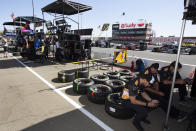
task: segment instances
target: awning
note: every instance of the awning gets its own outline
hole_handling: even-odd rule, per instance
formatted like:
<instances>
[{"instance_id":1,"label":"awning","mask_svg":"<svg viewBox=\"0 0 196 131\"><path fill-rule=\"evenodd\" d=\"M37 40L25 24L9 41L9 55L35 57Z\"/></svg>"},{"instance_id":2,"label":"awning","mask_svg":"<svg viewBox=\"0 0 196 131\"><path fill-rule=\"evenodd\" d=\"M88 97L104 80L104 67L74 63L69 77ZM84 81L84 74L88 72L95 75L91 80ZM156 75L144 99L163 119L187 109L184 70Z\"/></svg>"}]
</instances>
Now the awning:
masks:
<instances>
[{"instance_id":1,"label":"awning","mask_svg":"<svg viewBox=\"0 0 196 131\"><path fill-rule=\"evenodd\" d=\"M14 21L18 21L27 22L34 23L45 22L45 20L37 17L29 16L18 16L20 17L16 17L14 20Z\"/></svg>"},{"instance_id":2,"label":"awning","mask_svg":"<svg viewBox=\"0 0 196 131\"><path fill-rule=\"evenodd\" d=\"M53 13L67 15L71 15L78 14L78 9L80 13L83 12L93 9L91 8L93 7L82 4L78 3L65 0L58 0L42 8L42 12Z\"/></svg>"},{"instance_id":3,"label":"awning","mask_svg":"<svg viewBox=\"0 0 196 131\"><path fill-rule=\"evenodd\" d=\"M3 25L18 26L24 26L25 24L24 23L14 22L4 22Z\"/></svg>"},{"instance_id":4,"label":"awning","mask_svg":"<svg viewBox=\"0 0 196 131\"><path fill-rule=\"evenodd\" d=\"M89 29L85 29L75 30L71 30L75 33L73 34L82 35L92 35L92 33L93 29L91 28Z\"/></svg>"}]
</instances>

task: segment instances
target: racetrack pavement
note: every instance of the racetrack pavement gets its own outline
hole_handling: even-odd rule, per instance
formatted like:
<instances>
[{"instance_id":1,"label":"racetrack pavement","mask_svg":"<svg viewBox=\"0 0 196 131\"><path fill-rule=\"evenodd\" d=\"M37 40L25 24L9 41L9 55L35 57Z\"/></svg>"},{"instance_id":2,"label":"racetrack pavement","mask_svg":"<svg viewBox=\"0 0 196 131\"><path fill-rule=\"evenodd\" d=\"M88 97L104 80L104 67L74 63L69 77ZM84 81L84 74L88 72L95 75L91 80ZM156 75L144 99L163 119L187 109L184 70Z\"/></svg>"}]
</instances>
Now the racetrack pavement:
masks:
<instances>
[{"instance_id":1,"label":"racetrack pavement","mask_svg":"<svg viewBox=\"0 0 196 131\"><path fill-rule=\"evenodd\" d=\"M100 105L94 104L88 101L86 95L78 95L73 92L72 88L69 88L61 90L61 87L70 86L72 83L63 84L58 82L56 79L58 71L65 69L77 68L75 65L67 65L50 62L48 62L44 65L39 63L32 63L26 64L27 68L26 68L13 57L9 56L9 58L3 58L3 54L0 52L0 71L1 77L0 81L1 85L0 98L1 103L0 110L0 131L16 131L20 130L29 131L86 131L100 131L105 129L99 125L98 122L91 119L85 114L78 109L61 96L59 95L59 91L78 104L81 108L90 113L102 122L111 129L118 131L127 130L136 131L132 124L132 119L124 120L115 119L107 114L104 110L104 105ZM149 114L149 118L153 124L149 125L141 124L145 127L146 131L160 131L165 117L165 112L164 114L162 110L158 109ZM187 123L186 121L181 124L177 123L174 119L170 119L169 124L172 130L185 131ZM54 89L51 88L37 76L28 70L28 67L33 71L40 76L50 84L56 88ZM91 70L91 75L97 73L103 73L103 71L95 71ZM22 60L18 56L17 59Z\"/></svg>"}]
</instances>

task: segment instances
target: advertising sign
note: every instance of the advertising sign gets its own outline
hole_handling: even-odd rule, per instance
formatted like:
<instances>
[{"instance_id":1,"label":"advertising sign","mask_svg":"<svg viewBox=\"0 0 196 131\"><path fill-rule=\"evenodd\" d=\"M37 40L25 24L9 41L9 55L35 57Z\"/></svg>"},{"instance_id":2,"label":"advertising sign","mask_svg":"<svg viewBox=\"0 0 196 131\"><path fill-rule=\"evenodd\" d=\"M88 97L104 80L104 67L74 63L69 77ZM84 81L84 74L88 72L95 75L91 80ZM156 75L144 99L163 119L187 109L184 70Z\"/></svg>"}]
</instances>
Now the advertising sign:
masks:
<instances>
[{"instance_id":1,"label":"advertising sign","mask_svg":"<svg viewBox=\"0 0 196 131\"><path fill-rule=\"evenodd\" d=\"M127 61L127 50L122 50L124 51L115 51L114 54L114 64L119 64L128 62Z\"/></svg>"},{"instance_id":2,"label":"advertising sign","mask_svg":"<svg viewBox=\"0 0 196 131\"><path fill-rule=\"evenodd\" d=\"M102 31L107 31L109 27L110 24L104 24L102 28Z\"/></svg>"},{"instance_id":3,"label":"advertising sign","mask_svg":"<svg viewBox=\"0 0 196 131\"><path fill-rule=\"evenodd\" d=\"M127 29L140 28L145 28L146 24L143 22L139 23L126 23L120 24L120 29Z\"/></svg>"}]
</instances>

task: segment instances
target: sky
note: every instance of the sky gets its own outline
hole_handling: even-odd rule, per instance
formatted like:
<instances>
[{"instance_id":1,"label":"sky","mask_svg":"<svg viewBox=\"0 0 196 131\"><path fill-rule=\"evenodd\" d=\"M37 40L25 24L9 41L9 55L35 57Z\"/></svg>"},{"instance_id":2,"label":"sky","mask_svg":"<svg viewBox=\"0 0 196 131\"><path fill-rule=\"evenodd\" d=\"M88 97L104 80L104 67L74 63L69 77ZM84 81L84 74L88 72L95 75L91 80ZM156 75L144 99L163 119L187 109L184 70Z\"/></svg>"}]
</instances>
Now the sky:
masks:
<instances>
[{"instance_id":1,"label":"sky","mask_svg":"<svg viewBox=\"0 0 196 131\"><path fill-rule=\"evenodd\" d=\"M97 37L100 33L100 29L98 29L99 24L101 27L105 23L109 23L111 24L116 22L123 23L128 23L137 22L138 19L145 19L147 22L151 22L153 31L155 31L157 37L160 36L179 36L181 28L182 23L183 9L184 0L73 0L73 1L92 6L92 10L83 13L79 15L80 28L93 28L93 36ZM12 21L11 14L13 11L15 17L20 16L32 16L33 12L32 5L32 0L1 0L0 9L0 30L3 30L3 23L8 21ZM41 8L56 0L34 0L35 15L42 18ZM191 21L187 21L185 33L185 36L196 36L196 25L192 25ZM105 37L108 36L108 37L112 35L111 26L108 31L103 33L101 36ZM45 13L45 20L53 20L53 17ZM78 15L69 16L78 22ZM76 29L77 25L73 23L69 23L73 26L72 27ZM122 16L122 14L124 11L126 15ZM6 27L12 29L14 27Z\"/></svg>"}]
</instances>

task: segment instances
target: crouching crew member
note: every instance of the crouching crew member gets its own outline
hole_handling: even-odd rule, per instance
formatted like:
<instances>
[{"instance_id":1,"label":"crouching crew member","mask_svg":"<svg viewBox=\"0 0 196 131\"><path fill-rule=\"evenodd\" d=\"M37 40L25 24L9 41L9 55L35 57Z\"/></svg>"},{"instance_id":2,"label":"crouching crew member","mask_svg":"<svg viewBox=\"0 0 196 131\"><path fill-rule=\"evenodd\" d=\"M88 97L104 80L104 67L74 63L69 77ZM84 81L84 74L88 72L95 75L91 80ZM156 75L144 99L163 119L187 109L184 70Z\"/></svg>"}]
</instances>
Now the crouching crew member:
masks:
<instances>
[{"instance_id":1,"label":"crouching crew member","mask_svg":"<svg viewBox=\"0 0 196 131\"><path fill-rule=\"evenodd\" d=\"M146 119L147 116L150 109L151 108L157 107L159 102L158 100L154 100L149 97L143 90L145 87L149 86L149 84L146 75L142 75L130 81L129 82L127 85L128 92L130 101L127 106L131 109L135 111L136 113L135 119L133 121L133 125L140 131L144 131L144 130L140 123L142 122L140 121L146 122L144 123L150 124L150 121Z\"/></svg>"},{"instance_id":2,"label":"crouching crew member","mask_svg":"<svg viewBox=\"0 0 196 131\"><path fill-rule=\"evenodd\" d=\"M157 63L153 63L151 66L144 70L145 71L141 73L145 75L150 78L148 79L151 81L148 81L150 85L149 87L145 88L145 89L149 94L150 95L152 93L157 95L158 96L164 96L164 93L159 90L159 82L160 78L158 72L159 64Z\"/></svg>"},{"instance_id":3,"label":"crouching crew member","mask_svg":"<svg viewBox=\"0 0 196 131\"><path fill-rule=\"evenodd\" d=\"M171 88L172 82L175 66L175 61L173 61L170 65L162 68L160 72L160 90L164 92L166 100L167 99L169 99L170 95ZM176 75L176 79L174 88L178 88L179 91L180 103L178 103L183 105L188 104L185 101L185 96L187 95L186 86L186 81L182 79L179 72L178 72L182 67L182 66L179 62L178 65L178 70Z\"/></svg>"},{"instance_id":4,"label":"crouching crew member","mask_svg":"<svg viewBox=\"0 0 196 131\"><path fill-rule=\"evenodd\" d=\"M153 99L156 99L160 101L159 105L166 113L168 108L168 104L169 100L164 97L165 94L159 90L159 73L158 75L159 64L157 63L155 63L153 64L142 73L143 75L147 75L148 78L149 76L149 81L147 81L151 84L150 85L149 87L144 88L145 92ZM175 119L179 122L183 121L183 120L187 118L186 113L185 113L177 109L173 106L171 106L170 115L171 117Z\"/></svg>"}]
</instances>

